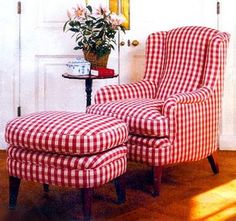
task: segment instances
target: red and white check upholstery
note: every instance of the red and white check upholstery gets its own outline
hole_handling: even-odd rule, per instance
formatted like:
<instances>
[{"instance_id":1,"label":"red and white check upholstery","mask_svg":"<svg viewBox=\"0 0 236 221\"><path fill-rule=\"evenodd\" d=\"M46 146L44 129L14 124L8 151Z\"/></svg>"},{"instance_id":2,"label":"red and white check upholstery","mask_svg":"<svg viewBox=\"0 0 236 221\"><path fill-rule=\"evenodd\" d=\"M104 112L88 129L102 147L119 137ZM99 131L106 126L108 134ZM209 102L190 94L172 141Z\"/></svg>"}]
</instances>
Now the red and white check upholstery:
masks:
<instances>
[{"instance_id":1,"label":"red and white check upholstery","mask_svg":"<svg viewBox=\"0 0 236 221\"><path fill-rule=\"evenodd\" d=\"M5 136L6 140L9 144L7 163L9 174L10 176L17 177L21 179L54 185L82 188L90 188L97 187L110 181L124 173L127 167L127 147L123 144L127 141L128 133L128 129L126 124L122 121L113 117L102 116L90 114L69 112L60 112L52 111L50 112L40 112L17 118L7 124Z\"/></svg>"},{"instance_id":2,"label":"red and white check upholstery","mask_svg":"<svg viewBox=\"0 0 236 221\"><path fill-rule=\"evenodd\" d=\"M161 107L163 106L163 102L156 99L144 99L128 99L108 102L102 105L99 104L90 106L87 111L90 113L115 117L124 121L129 125L129 132L133 134L138 134L148 136L154 136L163 137L168 136L168 119L160 113Z\"/></svg>"},{"instance_id":3,"label":"red and white check upholstery","mask_svg":"<svg viewBox=\"0 0 236 221\"><path fill-rule=\"evenodd\" d=\"M16 146L10 146L8 149L8 155L7 164L9 175L22 179L42 183L46 183L52 185L80 188L91 188L100 186L110 181L124 173L125 173L127 166L127 146L120 146L98 154L86 156L75 156L44 152Z\"/></svg>"},{"instance_id":4,"label":"red and white check upholstery","mask_svg":"<svg viewBox=\"0 0 236 221\"><path fill-rule=\"evenodd\" d=\"M154 98L156 93L156 84L153 82L147 80L143 80L141 81L136 83L119 85L109 85L102 88L98 91L97 92L95 98L95 103L104 103L109 101L125 99L140 98Z\"/></svg>"},{"instance_id":5,"label":"red and white check upholstery","mask_svg":"<svg viewBox=\"0 0 236 221\"><path fill-rule=\"evenodd\" d=\"M6 140L10 145L28 148L35 150L74 155L92 154L104 151L113 147L123 144L127 139L128 133L126 124L122 121L111 117L98 116L90 114L71 112L62 112L52 111L50 112L40 112L17 118L7 124L5 136Z\"/></svg>"},{"instance_id":6,"label":"red and white check upholstery","mask_svg":"<svg viewBox=\"0 0 236 221\"><path fill-rule=\"evenodd\" d=\"M146 64L145 75L143 80L134 84L107 86L98 91L95 97L95 104L88 108L86 112L116 117L125 121L129 126L131 134L128 140L128 155L129 159L139 162L146 163L153 166L159 166L178 162L199 160L208 156L217 149L219 136L219 124L221 108L221 100L223 88L223 82L224 70L226 59L226 52L229 39L229 34L205 27L190 26L178 28L169 31L153 33L148 37L146 47ZM149 87L143 87L144 82L148 83Z\"/></svg>"}]
</instances>

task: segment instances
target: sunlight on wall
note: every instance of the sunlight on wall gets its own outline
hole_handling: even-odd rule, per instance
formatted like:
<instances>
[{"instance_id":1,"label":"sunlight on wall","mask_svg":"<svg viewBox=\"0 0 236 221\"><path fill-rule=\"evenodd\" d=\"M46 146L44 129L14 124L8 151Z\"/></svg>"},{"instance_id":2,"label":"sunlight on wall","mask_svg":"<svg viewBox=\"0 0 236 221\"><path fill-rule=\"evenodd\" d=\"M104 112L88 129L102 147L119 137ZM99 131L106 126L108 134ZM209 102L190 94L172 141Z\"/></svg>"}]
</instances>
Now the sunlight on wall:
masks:
<instances>
[{"instance_id":1,"label":"sunlight on wall","mask_svg":"<svg viewBox=\"0 0 236 221\"><path fill-rule=\"evenodd\" d=\"M202 220L216 221L229 220L234 220L231 218L235 218L236 214L236 202L235 191L233 191L236 187L236 179L233 180L225 184L198 195L192 198L191 207L192 208L190 214L190 220L197 220L195 221Z\"/></svg>"}]
</instances>

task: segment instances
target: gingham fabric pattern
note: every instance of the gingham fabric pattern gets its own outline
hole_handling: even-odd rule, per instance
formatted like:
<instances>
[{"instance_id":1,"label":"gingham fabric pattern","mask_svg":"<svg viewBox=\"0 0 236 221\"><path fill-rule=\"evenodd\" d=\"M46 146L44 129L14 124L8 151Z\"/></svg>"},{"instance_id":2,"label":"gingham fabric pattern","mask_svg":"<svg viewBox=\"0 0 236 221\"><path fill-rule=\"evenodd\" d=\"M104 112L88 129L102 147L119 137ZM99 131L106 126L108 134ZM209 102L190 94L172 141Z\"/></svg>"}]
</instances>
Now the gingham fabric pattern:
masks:
<instances>
[{"instance_id":1,"label":"gingham fabric pattern","mask_svg":"<svg viewBox=\"0 0 236 221\"><path fill-rule=\"evenodd\" d=\"M139 98L154 98L156 94L156 84L150 81L144 80L137 83L118 85L109 85L104 87L97 91L95 95L95 103L103 103L111 101L124 99Z\"/></svg>"},{"instance_id":2,"label":"gingham fabric pattern","mask_svg":"<svg viewBox=\"0 0 236 221\"><path fill-rule=\"evenodd\" d=\"M17 118L7 124L5 135L6 141L13 146L18 146L35 150L58 153L75 155L88 154L92 154L104 151L116 146L123 144L127 140L128 132L127 125L122 121L114 118L82 113L66 112L60 112L53 111L49 112L40 112Z\"/></svg>"},{"instance_id":3,"label":"gingham fabric pattern","mask_svg":"<svg viewBox=\"0 0 236 221\"><path fill-rule=\"evenodd\" d=\"M185 28L180 28L169 31L167 34L165 42L166 47L165 50L165 64L157 94L157 99L165 99L174 94L179 93L192 91L202 86L203 82L205 68L206 62L208 62L206 58L212 55L209 51L209 46L214 39L218 32L217 30L203 27L183 27ZM211 63L212 68L211 72L215 66L216 68L217 63ZM204 78L204 81L208 81L209 79ZM216 75L212 74L209 76Z\"/></svg>"},{"instance_id":4,"label":"gingham fabric pattern","mask_svg":"<svg viewBox=\"0 0 236 221\"><path fill-rule=\"evenodd\" d=\"M9 175L17 177L21 179L53 185L80 188L91 188L100 186L110 181L126 172L127 166L127 155L126 157L127 147L118 147L108 151L100 156L93 156L82 159L78 157L73 156L45 153L24 148L11 146L8 151L7 164ZM113 159L108 159L110 155ZM98 162L96 162L96 157L98 157Z\"/></svg>"},{"instance_id":5,"label":"gingham fabric pattern","mask_svg":"<svg viewBox=\"0 0 236 221\"><path fill-rule=\"evenodd\" d=\"M94 104L87 108L87 113L94 114L109 116L112 116L121 120L127 123L129 128L130 133L140 135L163 137L168 136L169 129L168 128L168 119L160 113L161 107L162 109L163 102L156 99L127 99L125 100L115 101L109 102L102 104Z\"/></svg>"},{"instance_id":6,"label":"gingham fabric pattern","mask_svg":"<svg viewBox=\"0 0 236 221\"><path fill-rule=\"evenodd\" d=\"M130 135L128 141L127 145L128 149L128 159L134 161L143 163L147 164L151 166L160 166L164 165L169 164L172 162L171 153L171 144L168 139L169 138L158 138L160 139L144 137L134 135Z\"/></svg>"},{"instance_id":7,"label":"gingham fabric pattern","mask_svg":"<svg viewBox=\"0 0 236 221\"><path fill-rule=\"evenodd\" d=\"M157 32L149 35L146 44L146 65L144 79L155 83L156 86L159 85L162 75L164 69L166 49L165 50L166 44L166 38L167 32Z\"/></svg>"},{"instance_id":8,"label":"gingham fabric pattern","mask_svg":"<svg viewBox=\"0 0 236 221\"><path fill-rule=\"evenodd\" d=\"M169 118L170 137L169 138L172 143L172 162L195 161L206 157L216 150L218 149L219 131L219 124L221 108L221 101L222 97L224 68L226 60L226 51L229 39L229 36L225 33L220 33L212 38L209 46L207 60L210 64L206 63L206 76L209 80L204 80L206 86L192 92L173 95L165 101L163 109L163 114Z\"/></svg>"},{"instance_id":9,"label":"gingham fabric pattern","mask_svg":"<svg viewBox=\"0 0 236 221\"><path fill-rule=\"evenodd\" d=\"M80 156L66 155L62 155L54 153L49 153L40 151L32 150L25 148L10 146L7 151L8 157L14 159L23 163L29 162L33 164L39 164L43 166L50 167L65 169L65 168L70 169L91 169L103 166L109 163L126 156L127 152L127 146L119 146L104 152L99 153L92 155Z\"/></svg>"},{"instance_id":10,"label":"gingham fabric pattern","mask_svg":"<svg viewBox=\"0 0 236 221\"><path fill-rule=\"evenodd\" d=\"M156 96L157 100L163 100L164 104L160 111L161 114L168 119L168 138L153 138L146 136L137 136L133 135L129 137L128 144L129 151L128 155L129 159L147 163L151 165L164 165L169 163L173 163L186 161L199 160L209 155L217 149L219 137L219 124L223 86L223 82L227 48L229 40L229 34L209 28L192 26L179 28L166 32L160 32L151 34L148 38L146 52L146 67L144 80L156 83ZM119 99L122 95L113 94L115 93L107 87L106 93L100 93L100 101L103 101L103 97L114 97L117 102L108 103L99 105L98 112L103 106L116 105L127 101ZM160 148L159 141L168 139L169 146L164 148ZM117 91L122 93L118 88L122 86L117 86ZM152 150L156 154L149 154ZM94 105L93 112L96 112L95 107ZM109 113L103 112L106 116ZM116 117L118 111L115 111ZM138 142L141 139L143 143ZM124 107L119 110L123 111ZM152 141L147 142L150 138Z\"/></svg>"}]
</instances>

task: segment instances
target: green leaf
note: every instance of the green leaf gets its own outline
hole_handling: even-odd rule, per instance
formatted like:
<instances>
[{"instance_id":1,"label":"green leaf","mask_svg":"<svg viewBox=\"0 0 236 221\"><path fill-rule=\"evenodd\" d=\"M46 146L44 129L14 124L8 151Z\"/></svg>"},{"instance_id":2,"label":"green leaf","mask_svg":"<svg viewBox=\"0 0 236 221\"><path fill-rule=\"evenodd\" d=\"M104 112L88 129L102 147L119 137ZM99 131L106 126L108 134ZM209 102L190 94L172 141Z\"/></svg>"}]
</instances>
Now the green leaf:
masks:
<instances>
[{"instance_id":1,"label":"green leaf","mask_svg":"<svg viewBox=\"0 0 236 221\"><path fill-rule=\"evenodd\" d=\"M87 5L87 9L88 9L91 14L92 12L92 7L89 5Z\"/></svg>"},{"instance_id":2,"label":"green leaf","mask_svg":"<svg viewBox=\"0 0 236 221\"><path fill-rule=\"evenodd\" d=\"M77 35L76 40L76 42L80 40L82 37L81 35Z\"/></svg>"},{"instance_id":3,"label":"green leaf","mask_svg":"<svg viewBox=\"0 0 236 221\"><path fill-rule=\"evenodd\" d=\"M96 20L96 18L90 15L88 15L88 18L90 18L94 20Z\"/></svg>"},{"instance_id":4,"label":"green leaf","mask_svg":"<svg viewBox=\"0 0 236 221\"><path fill-rule=\"evenodd\" d=\"M96 23L105 22L104 19L105 18L102 18L98 19Z\"/></svg>"},{"instance_id":5,"label":"green leaf","mask_svg":"<svg viewBox=\"0 0 236 221\"><path fill-rule=\"evenodd\" d=\"M124 32L122 33L126 33L126 30L124 26L122 25L120 25L120 29Z\"/></svg>"},{"instance_id":6,"label":"green leaf","mask_svg":"<svg viewBox=\"0 0 236 221\"><path fill-rule=\"evenodd\" d=\"M84 35L91 35L91 31L87 30L84 32Z\"/></svg>"},{"instance_id":7,"label":"green leaf","mask_svg":"<svg viewBox=\"0 0 236 221\"><path fill-rule=\"evenodd\" d=\"M93 22L90 20L86 21L85 20L85 24L88 26L92 26Z\"/></svg>"},{"instance_id":8,"label":"green leaf","mask_svg":"<svg viewBox=\"0 0 236 221\"><path fill-rule=\"evenodd\" d=\"M64 24L63 29L64 33L65 32L66 28L67 25L70 20L69 20Z\"/></svg>"},{"instance_id":9,"label":"green leaf","mask_svg":"<svg viewBox=\"0 0 236 221\"><path fill-rule=\"evenodd\" d=\"M104 24L102 23L100 23L95 26L96 28L100 28L104 26Z\"/></svg>"},{"instance_id":10,"label":"green leaf","mask_svg":"<svg viewBox=\"0 0 236 221\"><path fill-rule=\"evenodd\" d=\"M72 28L74 25L74 21L70 21L69 24Z\"/></svg>"},{"instance_id":11,"label":"green leaf","mask_svg":"<svg viewBox=\"0 0 236 221\"><path fill-rule=\"evenodd\" d=\"M114 50L115 50L114 46L112 45L109 46Z\"/></svg>"},{"instance_id":12,"label":"green leaf","mask_svg":"<svg viewBox=\"0 0 236 221\"><path fill-rule=\"evenodd\" d=\"M80 28L81 24L79 21L78 21L74 21L74 26L79 26Z\"/></svg>"},{"instance_id":13,"label":"green leaf","mask_svg":"<svg viewBox=\"0 0 236 221\"><path fill-rule=\"evenodd\" d=\"M69 30L73 32L79 32L79 29L75 28L70 28Z\"/></svg>"}]
</instances>

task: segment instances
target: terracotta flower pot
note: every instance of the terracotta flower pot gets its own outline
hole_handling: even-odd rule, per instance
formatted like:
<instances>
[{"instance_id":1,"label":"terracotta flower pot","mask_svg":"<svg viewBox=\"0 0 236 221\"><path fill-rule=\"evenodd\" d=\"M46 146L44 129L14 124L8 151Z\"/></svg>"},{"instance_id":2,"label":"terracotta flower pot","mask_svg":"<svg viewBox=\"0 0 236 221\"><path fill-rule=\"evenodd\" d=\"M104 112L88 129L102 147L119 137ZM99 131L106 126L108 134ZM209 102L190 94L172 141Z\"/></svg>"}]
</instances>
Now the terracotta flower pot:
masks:
<instances>
[{"instance_id":1,"label":"terracotta flower pot","mask_svg":"<svg viewBox=\"0 0 236 221\"><path fill-rule=\"evenodd\" d=\"M91 68L103 67L105 68L107 67L108 57L109 59L109 54L107 54L101 57L98 57L95 53L88 51L83 50L85 60L89 61L91 64Z\"/></svg>"}]
</instances>

